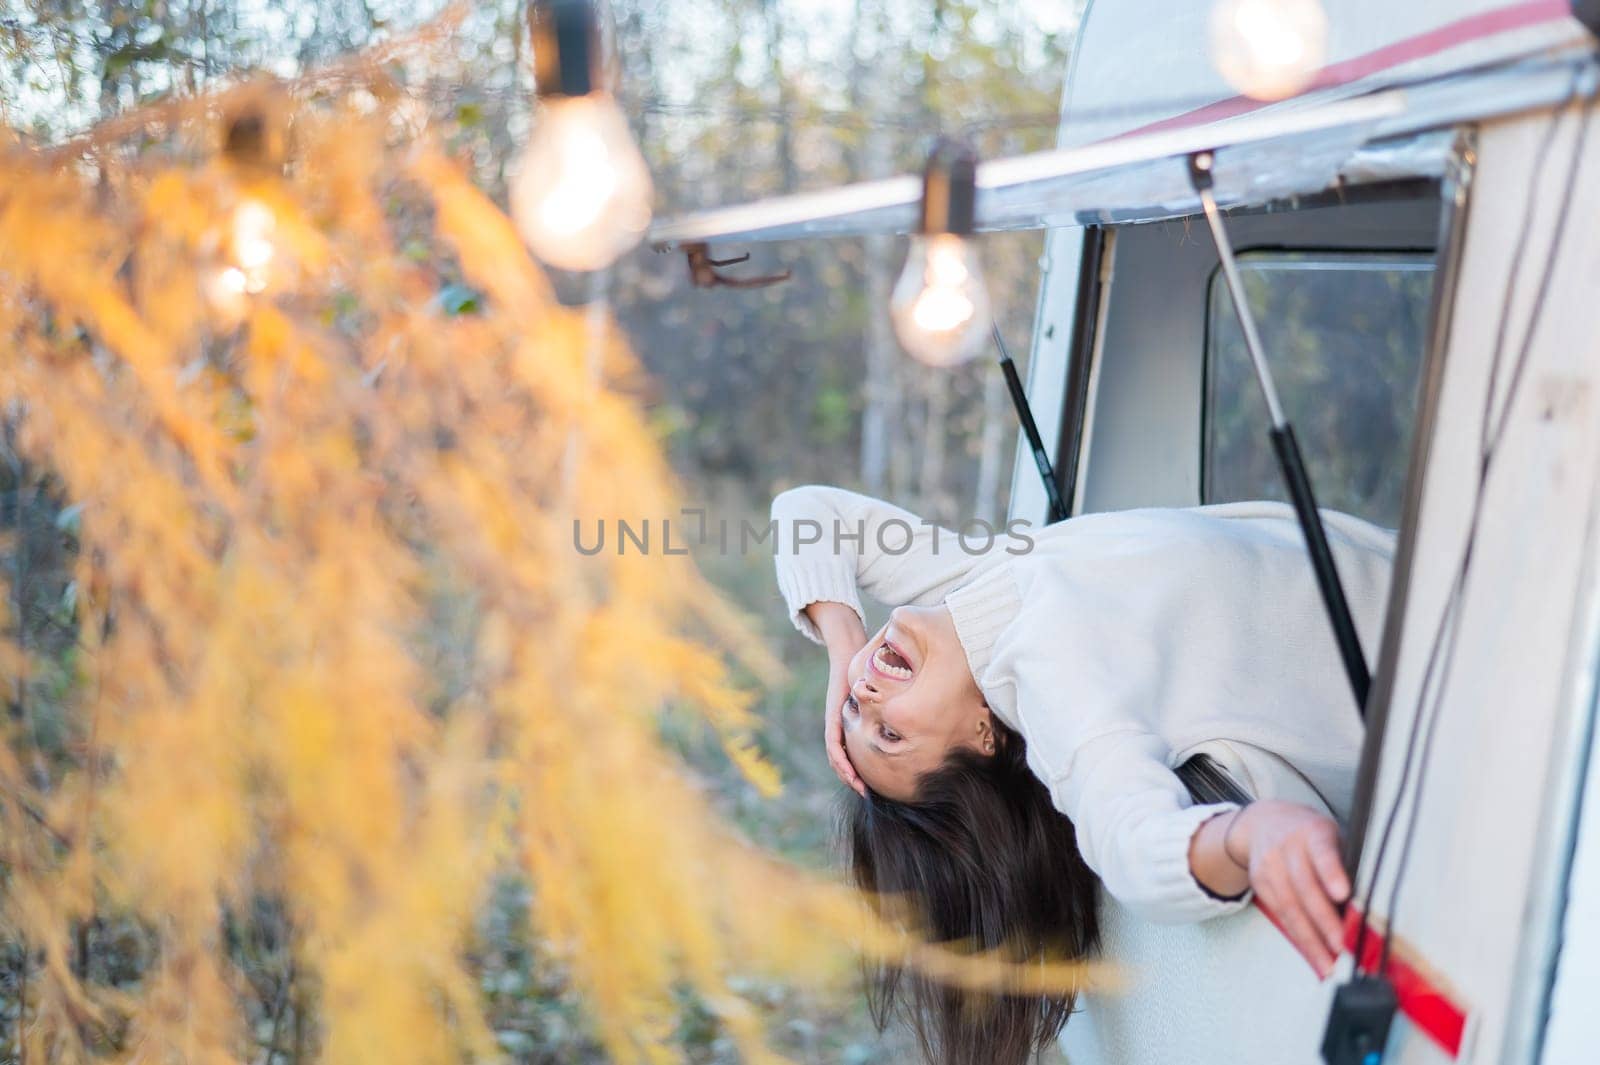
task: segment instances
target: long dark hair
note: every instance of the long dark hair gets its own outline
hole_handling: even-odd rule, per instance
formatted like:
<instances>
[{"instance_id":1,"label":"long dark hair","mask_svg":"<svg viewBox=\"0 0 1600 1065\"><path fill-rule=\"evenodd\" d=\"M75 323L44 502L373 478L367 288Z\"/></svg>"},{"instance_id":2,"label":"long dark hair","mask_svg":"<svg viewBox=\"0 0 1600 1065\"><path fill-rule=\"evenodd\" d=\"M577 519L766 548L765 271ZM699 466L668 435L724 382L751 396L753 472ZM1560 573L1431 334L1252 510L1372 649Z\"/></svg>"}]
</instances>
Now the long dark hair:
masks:
<instances>
[{"instance_id":1,"label":"long dark hair","mask_svg":"<svg viewBox=\"0 0 1600 1065\"><path fill-rule=\"evenodd\" d=\"M1027 768L1023 738L996 720L997 752L989 756L962 749L919 780L914 801L897 803L872 793L851 799L843 823L854 879L872 898L903 906L926 938L964 950L991 953L1015 962L1087 958L1099 950L1098 880L1079 855L1072 823L1053 807L1047 788ZM912 1024L926 1061L947 1065L1021 1065L1056 1039L1073 1010L1076 996L1072 991L1043 995L963 990L894 965L867 964L868 1008L881 1031L898 1011Z\"/></svg>"},{"instance_id":2,"label":"long dark hair","mask_svg":"<svg viewBox=\"0 0 1600 1065\"><path fill-rule=\"evenodd\" d=\"M961 749L919 780L913 802L894 802L869 791L866 798L850 795L843 823L854 880L871 897L904 905L928 939L970 950L996 953L1014 962L1089 958L1099 950L1098 879L1081 857L1071 821L1055 809L1046 787L1028 770L1025 739L995 718L997 753L991 756ZM1075 992L1039 995L974 992L955 988L893 965L869 963L866 974L868 1005L880 1032L898 1011L912 1024L926 1061L940 1065L1021 1065L1056 1040L1075 1007ZM1197 753L1173 770L1196 803L1249 802L1252 797L1210 756Z\"/></svg>"}]
</instances>

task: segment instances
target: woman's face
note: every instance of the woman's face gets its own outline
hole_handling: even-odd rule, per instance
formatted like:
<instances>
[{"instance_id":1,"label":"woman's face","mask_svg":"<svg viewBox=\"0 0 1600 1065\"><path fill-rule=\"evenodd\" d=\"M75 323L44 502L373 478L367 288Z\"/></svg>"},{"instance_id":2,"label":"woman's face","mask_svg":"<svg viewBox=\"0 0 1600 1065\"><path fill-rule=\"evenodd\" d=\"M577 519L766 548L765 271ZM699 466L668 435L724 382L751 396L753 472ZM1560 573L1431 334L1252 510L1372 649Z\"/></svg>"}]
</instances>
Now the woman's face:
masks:
<instances>
[{"instance_id":1,"label":"woman's face","mask_svg":"<svg viewBox=\"0 0 1600 1065\"><path fill-rule=\"evenodd\" d=\"M844 745L852 764L869 789L896 801L911 801L919 776L941 766L952 749L964 746L993 754L995 741L991 714L974 680L948 610L942 606L896 608L888 621L850 661L847 674L850 685L843 709Z\"/></svg>"}]
</instances>

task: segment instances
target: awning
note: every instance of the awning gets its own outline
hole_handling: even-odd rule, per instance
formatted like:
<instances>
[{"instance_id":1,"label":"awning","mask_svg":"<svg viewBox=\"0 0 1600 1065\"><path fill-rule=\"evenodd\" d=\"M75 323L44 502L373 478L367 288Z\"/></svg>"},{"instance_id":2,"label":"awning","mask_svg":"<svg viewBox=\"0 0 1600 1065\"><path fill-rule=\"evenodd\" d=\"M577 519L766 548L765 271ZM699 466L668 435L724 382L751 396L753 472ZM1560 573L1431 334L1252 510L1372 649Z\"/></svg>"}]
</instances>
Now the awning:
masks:
<instances>
[{"instance_id":1,"label":"awning","mask_svg":"<svg viewBox=\"0 0 1600 1065\"><path fill-rule=\"evenodd\" d=\"M1334 186L1442 174L1455 125L1548 106L1566 99L1592 97L1600 80L1600 60L1588 49L1575 49L1494 69L1465 73L1353 98L1259 112L1202 126L1131 135L1081 147L1054 150L988 161L978 168L977 228L986 231L1158 220L1196 214L1200 206L1189 184L1186 159L1196 151L1216 151L1216 198L1225 207L1317 193ZM660 250L694 243L720 244L910 232L916 221L921 179L909 175L703 211L656 223L647 238Z\"/></svg>"}]
</instances>

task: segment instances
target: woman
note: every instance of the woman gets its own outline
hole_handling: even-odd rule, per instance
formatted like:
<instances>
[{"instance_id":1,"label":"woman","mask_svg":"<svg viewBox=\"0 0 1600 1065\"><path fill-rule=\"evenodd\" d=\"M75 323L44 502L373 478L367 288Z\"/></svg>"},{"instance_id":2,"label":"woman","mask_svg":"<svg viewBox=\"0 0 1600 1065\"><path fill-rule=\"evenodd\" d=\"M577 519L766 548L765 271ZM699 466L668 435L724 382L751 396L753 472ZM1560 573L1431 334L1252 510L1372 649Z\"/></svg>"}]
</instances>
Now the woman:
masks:
<instances>
[{"instance_id":1,"label":"woman","mask_svg":"<svg viewBox=\"0 0 1600 1065\"><path fill-rule=\"evenodd\" d=\"M1233 912L1259 894L1320 977L1329 973L1342 938L1338 906L1350 895L1334 817L1309 806L1282 801L1196 803L1177 771L1197 749L1226 752L1225 766L1249 782L1252 766L1288 767L1340 816L1348 811L1362 733L1293 513L1283 504L1259 503L1086 515L1027 534L959 537L881 501L835 488L807 485L774 500L777 582L797 628L829 651L830 677L825 708L826 749L834 770L859 796L847 820L857 882L880 897L899 897L931 937L1024 960L1089 954L1097 945L1095 879L1129 908L1157 922L1198 921ZM877 973L873 1006L881 1024L901 997L931 1061L1019 1062L1054 1039L1072 1008L1072 997L967 996L890 969ZM1328 534L1364 646L1376 647L1390 569L1391 535L1356 518L1329 512ZM898 607L869 639L858 593Z\"/></svg>"}]
</instances>

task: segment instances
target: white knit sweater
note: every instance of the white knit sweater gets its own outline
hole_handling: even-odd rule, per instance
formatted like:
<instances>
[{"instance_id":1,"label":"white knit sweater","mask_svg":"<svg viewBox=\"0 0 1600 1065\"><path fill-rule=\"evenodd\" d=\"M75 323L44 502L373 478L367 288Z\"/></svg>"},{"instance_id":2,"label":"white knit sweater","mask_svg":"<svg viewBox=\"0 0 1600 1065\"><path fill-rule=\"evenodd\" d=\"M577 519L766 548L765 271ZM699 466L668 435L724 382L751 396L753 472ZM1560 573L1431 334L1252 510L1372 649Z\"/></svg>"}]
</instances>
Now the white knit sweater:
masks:
<instances>
[{"instance_id":1,"label":"white knit sweater","mask_svg":"<svg viewBox=\"0 0 1600 1065\"><path fill-rule=\"evenodd\" d=\"M1251 745L1289 761L1341 815L1348 811L1363 732L1291 507L1268 502L1091 514L1027 532L1033 547L1002 533L985 552L982 534L959 543L956 534L882 501L836 488L805 485L775 498L777 582L795 625L814 641L820 637L802 610L813 601L838 601L862 612L858 590L889 605L944 603L950 611L974 678L994 713L1027 739L1029 768L1047 785L1056 806L1074 822L1082 856L1116 898L1151 920L1185 923L1234 911L1245 901L1221 901L1202 890L1187 866L1190 838L1204 820L1232 806L1194 806L1172 770L1197 743L1219 740ZM1364 647L1372 657L1380 635L1393 547L1392 534L1346 514L1324 511L1328 534Z\"/></svg>"}]
</instances>

